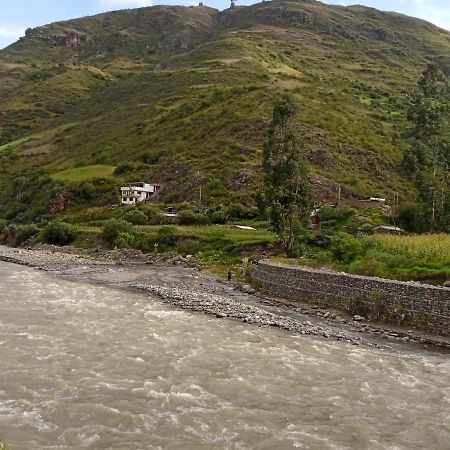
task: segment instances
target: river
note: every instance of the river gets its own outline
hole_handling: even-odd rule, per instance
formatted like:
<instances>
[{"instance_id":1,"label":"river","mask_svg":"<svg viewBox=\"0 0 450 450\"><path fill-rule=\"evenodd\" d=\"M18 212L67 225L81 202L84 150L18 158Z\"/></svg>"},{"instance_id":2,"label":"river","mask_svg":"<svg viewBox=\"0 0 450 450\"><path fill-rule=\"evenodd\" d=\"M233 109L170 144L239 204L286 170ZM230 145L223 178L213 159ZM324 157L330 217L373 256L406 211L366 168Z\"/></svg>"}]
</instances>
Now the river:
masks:
<instances>
[{"instance_id":1,"label":"river","mask_svg":"<svg viewBox=\"0 0 450 450\"><path fill-rule=\"evenodd\" d=\"M0 262L0 436L14 450L39 449L271 449L448 449L450 440L450 359L445 354L408 351L402 354L394 350L381 350L308 336L295 336L274 328L263 328L173 309L143 294L65 280L33 269Z\"/></svg>"}]
</instances>

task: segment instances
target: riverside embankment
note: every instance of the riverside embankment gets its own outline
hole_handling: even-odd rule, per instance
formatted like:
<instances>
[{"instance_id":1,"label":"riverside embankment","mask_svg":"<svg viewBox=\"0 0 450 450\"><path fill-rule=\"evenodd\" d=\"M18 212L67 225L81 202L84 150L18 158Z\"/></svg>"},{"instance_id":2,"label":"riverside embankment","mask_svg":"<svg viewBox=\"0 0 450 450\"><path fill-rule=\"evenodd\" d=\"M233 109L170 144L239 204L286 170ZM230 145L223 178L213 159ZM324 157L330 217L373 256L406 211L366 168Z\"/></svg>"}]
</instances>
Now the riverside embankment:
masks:
<instances>
[{"instance_id":1,"label":"riverside embankment","mask_svg":"<svg viewBox=\"0 0 450 450\"><path fill-rule=\"evenodd\" d=\"M329 270L317 269L298 266L287 266L268 261L260 261L251 274L262 292L288 300L295 306L296 302L306 301L325 307L336 308L350 313L372 318L380 322L393 322L407 326L425 329L434 334L450 337L450 289L446 287L440 287L412 282L406 282L334 272Z\"/></svg>"},{"instance_id":2,"label":"riverside embankment","mask_svg":"<svg viewBox=\"0 0 450 450\"><path fill-rule=\"evenodd\" d=\"M249 294L230 284L222 283L202 273L197 268L181 267L179 258L175 256L163 263L155 264L153 258L139 253L118 251L97 253L87 253L73 249L46 246L39 249L28 250L0 247L0 261L10 262L36 268L74 280L92 283L100 283L123 289L134 289L156 296L162 301L174 307L224 318L233 319L255 325L276 327L302 335L312 335L349 342L355 345L382 347L396 343L415 345L430 345L450 350L450 342L444 337L438 337L414 331L363 323L324 309L319 306L287 305L275 298L261 297L255 293Z\"/></svg>"}]
</instances>

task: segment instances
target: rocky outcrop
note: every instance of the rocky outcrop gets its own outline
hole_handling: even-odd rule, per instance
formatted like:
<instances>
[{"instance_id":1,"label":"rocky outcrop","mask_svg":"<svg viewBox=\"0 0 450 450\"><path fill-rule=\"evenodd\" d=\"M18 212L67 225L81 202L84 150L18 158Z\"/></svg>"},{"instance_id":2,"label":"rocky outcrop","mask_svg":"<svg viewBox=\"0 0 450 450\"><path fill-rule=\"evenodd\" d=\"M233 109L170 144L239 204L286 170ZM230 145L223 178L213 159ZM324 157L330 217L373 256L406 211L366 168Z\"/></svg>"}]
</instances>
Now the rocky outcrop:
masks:
<instances>
[{"instance_id":1,"label":"rocky outcrop","mask_svg":"<svg viewBox=\"0 0 450 450\"><path fill-rule=\"evenodd\" d=\"M65 38L65 45L68 47L72 47L79 46L81 43L81 38L80 34L74 31L70 31L66 33Z\"/></svg>"},{"instance_id":2,"label":"rocky outcrop","mask_svg":"<svg viewBox=\"0 0 450 450\"><path fill-rule=\"evenodd\" d=\"M59 213L65 210L69 205L70 201L68 197L67 197L63 194L59 193L53 201L51 207L51 212L54 214Z\"/></svg>"}]
</instances>

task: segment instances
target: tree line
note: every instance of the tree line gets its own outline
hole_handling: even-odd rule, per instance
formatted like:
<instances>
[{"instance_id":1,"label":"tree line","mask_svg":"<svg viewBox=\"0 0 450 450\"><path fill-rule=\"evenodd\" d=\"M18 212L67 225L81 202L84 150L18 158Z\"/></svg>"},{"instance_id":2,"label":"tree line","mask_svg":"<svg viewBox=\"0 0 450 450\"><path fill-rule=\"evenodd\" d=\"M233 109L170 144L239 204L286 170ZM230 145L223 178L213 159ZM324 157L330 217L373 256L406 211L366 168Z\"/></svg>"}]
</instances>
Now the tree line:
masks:
<instances>
[{"instance_id":1,"label":"tree line","mask_svg":"<svg viewBox=\"0 0 450 450\"><path fill-rule=\"evenodd\" d=\"M401 224L411 231L422 232L449 231L450 215L450 99L449 80L435 63L430 63L419 78L416 88L411 94L407 115L409 126L405 134L409 144L409 150L404 154L403 167L417 188L418 197L415 202L410 201L404 202L398 206L397 214ZM312 207L312 199L308 153L297 131L296 122L297 106L292 96L284 95L274 103L271 123L263 150L262 163L262 187L258 198L259 208L268 215L272 229L276 232L287 254L293 254L298 242L301 229L307 224Z\"/></svg>"}]
</instances>

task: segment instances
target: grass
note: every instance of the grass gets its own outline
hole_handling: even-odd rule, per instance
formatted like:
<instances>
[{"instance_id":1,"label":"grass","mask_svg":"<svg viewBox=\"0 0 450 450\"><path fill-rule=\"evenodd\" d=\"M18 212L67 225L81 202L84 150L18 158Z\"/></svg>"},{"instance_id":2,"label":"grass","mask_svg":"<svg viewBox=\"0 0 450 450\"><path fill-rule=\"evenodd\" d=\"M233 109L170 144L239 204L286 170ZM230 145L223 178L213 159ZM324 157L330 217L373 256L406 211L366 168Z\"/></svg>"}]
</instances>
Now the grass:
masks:
<instances>
[{"instance_id":1,"label":"grass","mask_svg":"<svg viewBox=\"0 0 450 450\"><path fill-rule=\"evenodd\" d=\"M30 140L32 138L28 137L23 138L19 139L18 139L12 142L0 146L0 152L1 152L12 149L19 146L24 143Z\"/></svg>"},{"instance_id":2,"label":"grass","mask_svg":"<svg viewBox=\"0 0 450 450\"><path fill-rule=\"evenodd\" d=\"M87 181L100 178L107 178L111 176L115 170L115 166L101 165L93 165L89 166L86 166L69 169L58 172L52 174L52 178L57 181L72 182L80 182Z\"/></svg>"},{"instance_id":3,"label":"grass","mask_svg":"<svg viewBox=\"0 0 450 450\"><path fill-rule=\"evenodd\" d=\"M277 239L274 234L267 230L241 230L228 225L209 225L205 226L171 226L169 227L174 228L179 236L194 237L198 238L204 241L226 241L240 246L266 244L271 244L275 243ZM137 229L152 233L155 233L163 227L159 226L136 226Z\"/></svg>"},{"instance_id":4,"label":"grass","mask_svg":"<svg viewBox=\"0 0 450 450\"><path fill-rule=\"evenodd\" d=\"M82 183L97 177L111 176L113 182L103 204L107 204L118 182L146 179L164 184L167 197L190 201L198 194L199 181L221 180L226 189L217 197L205 195L205 202L228 205L239 202L248 206L254 203L254 193L260 179L260 157L270 120L274 97L288 90L301 105L298 122L303 141L310 152L313 171L322 176L320 196L328 195L340 182L344 196L388 195L397 191L404 197L412 196L412 182L399 169L406 143L403 135L407 97L426 62L435 58L444 67L450 67L448 34L421 22L387 13L377 16L363 8L350 10L313 2L283 2L276 0L218 13L208 8L154 7L89 17L55 24L35 31L42 36L26 38L0 53L1 110L0 141L0 215L17 220L43 218L50 213L50 202L56 191L64 190L64 184ZM52 44L52 35L63 35L74 28L88 35L89 44L72 49ZM28 136L48 132L36 146L53 149L50 153L16 154L11 146ZM112 176L110 169L128 161L133 167L121 177ZM395 37L395 42L381 41L372 31ZM10 187L17 178L29 179L14 192ZM89 196L82 200L84 206L93 206L96 202ZM297 26L300 17L314 17L313 21ZM34 194L37 179L47 182ZM174 44L173 35L180 36L180 45ZM80 195L69 199L76 205ZM356 36L350 39L347 30ZM159 28L161 20L167 25Z\"/></svg>"},{"instance_id":5,"label":"grass","mask_svg":"<svg viewBox=\"0 0 450 450\"><path fill-rule=\"evenodd\" d=\"M366 243L372 248L394 255L401 255L414 260L427 262L430 261L438 261L447 266L450 271L450 234L434 234L422 235L400 236L383 235L379 234L365 238Z\"/></svg>"},{"instance_id":6,"label":"grass","mask_svg":"<svg viewBox=\"0 0 450 450\"><path fill-rule=\"evenodd\" d=\"M363 239L363 253L347 266L346 270L355 273L366 275L373 275L388 278L403 280L414 280L440 284L450 278L450 235L445 234L429 235L396 236L382 235L376 235Z\"/></svg>"}]
</instances>

